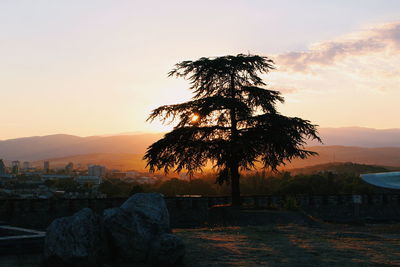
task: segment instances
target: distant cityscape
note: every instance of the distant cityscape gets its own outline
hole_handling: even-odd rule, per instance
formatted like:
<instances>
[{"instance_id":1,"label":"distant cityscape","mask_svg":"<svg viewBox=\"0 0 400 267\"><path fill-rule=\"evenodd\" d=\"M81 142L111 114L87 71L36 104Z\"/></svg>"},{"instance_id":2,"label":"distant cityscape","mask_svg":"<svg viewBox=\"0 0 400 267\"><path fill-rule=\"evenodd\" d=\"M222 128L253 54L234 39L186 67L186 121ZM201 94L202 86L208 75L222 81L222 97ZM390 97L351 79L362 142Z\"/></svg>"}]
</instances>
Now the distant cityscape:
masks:
<instances>
[{"instance_id":1,"label":"distant cityscape","mask_svg":"<svg viewBox=\"0 0 400 267\"><path fill-rule=\"evenodd\" d=\"M43 199L54 198L106 198L108 195L103 193L98 189L105 180L119 179L127 183L148 184L153 184L160 180L162 177L147 173L135 171L121 171L117 169L108 169L104 166L91 164L84 166L70 162L63 168L52 168L50 161L44 161L42 167L33 167L30 161L25 161L21 162L16 160L6 164L4 160L0 159L0 198L39 198Z\"/></svg>"}]
</instances>

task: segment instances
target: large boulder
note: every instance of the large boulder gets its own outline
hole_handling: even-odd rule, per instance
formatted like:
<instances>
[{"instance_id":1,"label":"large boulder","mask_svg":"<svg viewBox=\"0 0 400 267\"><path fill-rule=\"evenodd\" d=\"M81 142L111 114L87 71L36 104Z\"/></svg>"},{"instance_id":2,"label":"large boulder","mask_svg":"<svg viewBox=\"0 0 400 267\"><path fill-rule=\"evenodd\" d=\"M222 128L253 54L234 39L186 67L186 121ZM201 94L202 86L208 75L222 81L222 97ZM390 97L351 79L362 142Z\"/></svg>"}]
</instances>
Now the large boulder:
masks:
<instances>
[{"instance_id":1,"label":"large boulder","mask_svg":"<svg viewBox=\"0 0 400 267\"><path fill-rule=\"evenodd\" d=\"M137 216L147 227L154 234L166 232L170 232L170 226L169 213L164 199L162 195L158 193L137 193L132 196L126 201L121 205L121 210L122 209L130 214Z\"/></svg>"},{"instance_id":2,"label":"large boulder","mask_svg":"<svg viewBox=\"0 0 400 267\"><path fill-rule=\"evenodd\" d=\"M110 209L106 209L103 213L103 224L108 236L110 253L113 259L128 262L132 261L139 262L145 262L149 245L153 237L143 230L143 227L139 223L135 215L130 214L120 208L112 208Z\"/></svg>"},{"instance_id":3,"label":"large boulder","mask_svg":"<svg viewBox=\"0 0 400 267\"><path fill-rule=\"evenodd\" d=\"M85 208L71 216L60 218L53 221L47 229L44 251L44 263L48 266L97 266L102 259L105 251L102 232L100 223L100 219L90 208Z\"/></svg>"},{"instance_id":4,"label":"large boulder","mask_svg":"<svg viewBox=\"0 0 400 267\"><path fill-rule=\"evenodd\" d=\"M181 238L177 236L172 234L167 233L162 235L153 242L151 249L149 253L149 263L153 266L175 266L182 261L185 254L185 247Z\"/></svg>"},{"instance_id":5,"label":"large boulder","mask_svg":"<svg viewBox=\"0 0 400 267\"><path fill-rule=\"evenodd\" d=\"M163 195L155 193L137 193L130 198L118 208L107 209L103 213L103 222L109 239L111 254L115 258L127 262L143 262L148 261L149 253L153 245L163 234L170 233L169 215Z\"/></svg>"},{"instance_id":6,"label":"large boulder","mask_svg":"<svg viewBox=\"0 0 400 267\"><path fill-rule=\"evenodd\" d=\"M174 266L181 261L185 253L185 249L182 240L170 232L169 215L163 196L156 193L138 193L129 198L121 207L104 210L102 218L97 217L91 209L86 208L69 217L57 219L48 227L45 241L44 266L101 266L105 261L116 262L124 262L150 265L157 266Z\"/></svg>"}]
</instances>

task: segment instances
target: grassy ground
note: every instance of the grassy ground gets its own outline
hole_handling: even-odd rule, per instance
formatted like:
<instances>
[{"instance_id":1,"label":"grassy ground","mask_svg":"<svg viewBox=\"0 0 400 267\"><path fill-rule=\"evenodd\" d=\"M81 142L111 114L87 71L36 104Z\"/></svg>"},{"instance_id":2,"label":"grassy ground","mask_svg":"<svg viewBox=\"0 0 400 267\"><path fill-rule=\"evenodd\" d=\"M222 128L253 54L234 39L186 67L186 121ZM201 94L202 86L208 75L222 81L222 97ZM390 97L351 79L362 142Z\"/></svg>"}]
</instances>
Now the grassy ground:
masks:
<instances>
[{"instance_id":1,"label":"grassy ground","mask_svg":"<svg viewBox=\"0 0 400 267\"><path fill-rule=\"evenodd\" d=\"M194 229L178 229L173 232L183 238L187 251L184 261L184 266L208 266L212 267L227 266L314 266L400 266L400 224L357 226L351 226L331 224L322 224L318 227L313 227L296 224L272 224L261 226L227 227L221 227ZM0 267L11 266L37 266L40 261L40 255L25 255L4 258L0 258ZM120 267L133 265L106 265Z\"/></svg>"},{"instance_id":2,"label":"grassy ground","mask_svg":"<svg viewBox=\"0 0 400 267\"><path fill-rule=\"evenodd\" d=\"M185 240L187 251L185 266L313 266L400 266L400 225L361 226L353 227L338 225L324 225L318 228L291 224L287 225L280 225L210 228L186 230L178 230L174 232Z\"/></svg>"}]
</instances>

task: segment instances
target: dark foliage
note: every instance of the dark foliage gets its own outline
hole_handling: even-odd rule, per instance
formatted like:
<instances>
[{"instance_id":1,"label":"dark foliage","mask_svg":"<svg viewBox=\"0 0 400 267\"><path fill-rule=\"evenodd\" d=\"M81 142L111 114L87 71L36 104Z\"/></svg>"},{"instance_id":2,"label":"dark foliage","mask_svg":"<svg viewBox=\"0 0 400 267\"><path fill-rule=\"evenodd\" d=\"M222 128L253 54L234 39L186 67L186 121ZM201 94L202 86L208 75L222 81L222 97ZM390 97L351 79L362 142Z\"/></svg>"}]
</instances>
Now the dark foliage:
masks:
<instances>
[{"instance_id":1,"label":"dark foliage","mask_svg":"<svg viewBox=\"0 0 400 267\"><path fill-rule=\"evenodd\" d=\"M381 193L380 189L366 183L357 175L353 173L339 173L325 172L321 173L292 175L289 172L275 173L256 172L251 174L243 174L240 180L241 191L243 195L294 195L298 194L321 195L352 194L368 194ZM100 190L102 193L106 193L108 197L127 197L138 192L159 192L166 196L189 195L216 196L227 196L230 192L230 187L225 184L221 185L215 184L215 174L204 174L201 179L183 180L175 178L152 184L146 184L142 185L125 182L118 180L107 180L101 185Z\"/></svg>"},{"instance_id":2,"label":"dark foliage","mask_svg":"<svg viewBox=\"0 0 400 267\"><path fill-rule=\"evenodd\" d=\"M191 101L179 104L162 106L152 111L149 121L159 117L166 123L178 120L174 129L149 147L144 157L151 171L163 170L167 173L172 170L178 172L185 170L190 175L201 170L207 163L211 162L218 173L217 180L220 184L230 181L232 186L233 204L238 205L240 193L239 182L239 170L249 170L255 167L254 163L260 161L265 168L276 170L278 166L296 157L305 158L316 153L304 149L305 140L309 138L320 140L316 131L316 126L305 120L299 118L282 116L276 109L276 103L284 101L279 92L262 88L266 86L259 74L267 73L274 68L273 61L266 57L240 54L236 56L226 56L214 58L201 58L195 61L185 61L177 64L169 74L171 76L184 77L190 81L194 95Z\"/></svg>"}]
</instances>

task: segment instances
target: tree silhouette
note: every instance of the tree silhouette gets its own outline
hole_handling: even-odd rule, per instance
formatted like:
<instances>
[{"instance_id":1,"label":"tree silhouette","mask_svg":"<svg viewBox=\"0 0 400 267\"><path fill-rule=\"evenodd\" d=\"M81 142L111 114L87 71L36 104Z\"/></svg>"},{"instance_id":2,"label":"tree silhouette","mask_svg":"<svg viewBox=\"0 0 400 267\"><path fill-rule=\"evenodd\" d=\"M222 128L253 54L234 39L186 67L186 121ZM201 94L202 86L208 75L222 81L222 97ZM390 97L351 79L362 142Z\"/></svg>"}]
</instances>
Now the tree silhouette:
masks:
<instances>
[{"instance_id":1,"label":"tree silhouette","mask_svg":"<svg viewBox=\"0 0 400 267\"><path fill-rule=\"evenodd\" d=\"M159 116L164 123L178 122L172 131L166 134L163 138L149 146L144 157L151 171L164 170L166 174L171 170L179 172L186 169L190 176L195 172L200 171L209 162L213 163L213 168L218 171L217 182L221 183L226 182L231 183L232 197L232 205L240 205L239 171L253 169L256 162L260 162L262 166L276 171L278 166L297 157L304 158L317 153L303 149L307 138L320 140L317 134L316 125L312 125L309 121L294 117L287 117L278 113L276 109L277 102L284 102L280 92L266 89L261 87L266 85L259 75L267 73L274 68L274 62L266 57L254 55L239 54L235 56L227 56L212 58L203 57L195 61L184 61L175 65L169 76L183 77L189 80L191 84L190 89L195 93L191 101L179 104L162 106L153 110L148 119L152 121Z\"/></svg>"}]
</instances>

